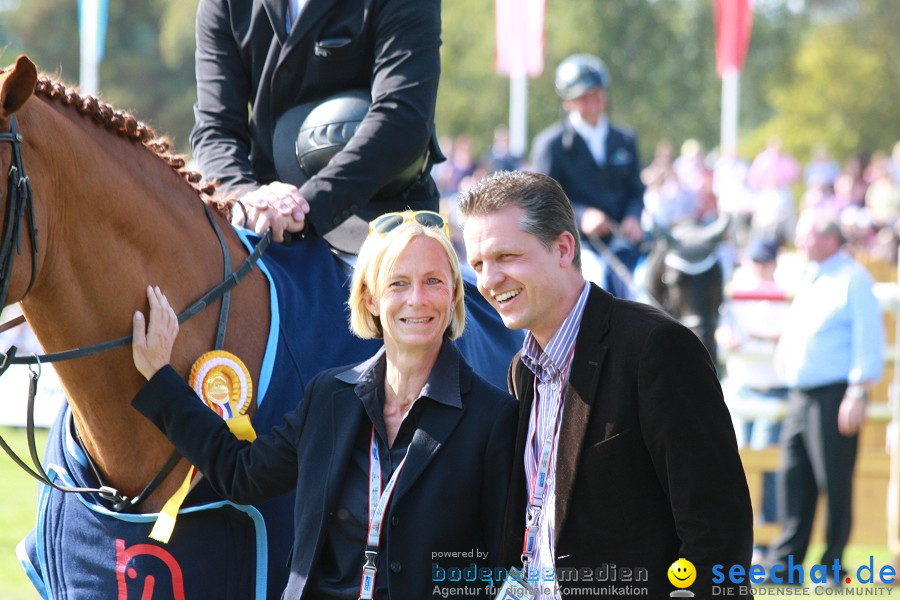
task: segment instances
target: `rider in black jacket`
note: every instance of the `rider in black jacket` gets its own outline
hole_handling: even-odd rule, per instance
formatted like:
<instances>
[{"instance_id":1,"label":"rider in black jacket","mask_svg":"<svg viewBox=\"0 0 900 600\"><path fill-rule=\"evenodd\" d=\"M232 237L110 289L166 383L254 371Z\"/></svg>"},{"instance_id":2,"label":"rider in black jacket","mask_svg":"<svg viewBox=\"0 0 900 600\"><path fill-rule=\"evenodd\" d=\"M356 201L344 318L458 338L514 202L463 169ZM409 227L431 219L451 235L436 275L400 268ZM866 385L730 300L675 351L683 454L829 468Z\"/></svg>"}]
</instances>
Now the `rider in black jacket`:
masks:
<instances>
[{"instance_id":1,"label":"rider in black jacket","mask_svg":"<svg viewBox=\"0 0 900 600\"><path fill-rule=\"evenodd\" d=\"M549 175L558 181L573 204L584 240L582 254L586 278L593 279L591 269L598 262L590 243L602 242L631 272L639 256L634 246L643 240L643 231L640 225L644 188L640 178L641 166L634 135L611 125L607 113L607 91L610 79L606 66L598 57L586 54L575 54L560 63L556 73L556 89L567 115L559 122L538 134L533 143L532 162L534 169ZM604 278L597 274L595 282L621 298L629 296L623 283L606 267Z\"/></svg>"}]
</instances>

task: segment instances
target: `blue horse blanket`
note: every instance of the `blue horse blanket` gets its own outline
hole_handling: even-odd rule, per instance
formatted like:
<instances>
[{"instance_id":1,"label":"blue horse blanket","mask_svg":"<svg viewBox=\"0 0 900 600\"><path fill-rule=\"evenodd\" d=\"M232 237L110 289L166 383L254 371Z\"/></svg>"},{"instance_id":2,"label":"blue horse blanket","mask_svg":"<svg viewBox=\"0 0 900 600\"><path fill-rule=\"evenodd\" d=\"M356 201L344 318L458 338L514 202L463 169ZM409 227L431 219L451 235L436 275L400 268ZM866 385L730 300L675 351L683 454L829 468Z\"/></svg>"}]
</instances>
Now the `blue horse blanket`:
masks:
<instances>
[{"instance_id":1,"label":"blue horse blanket","mask_svg":"<svg viewBox=\"0 0 900 600\"><path fill-rule=\"evenodd\" d=\"M170 543L163 545L148 538L157 514L114 514L98 496L62 493L40 484L36 528L18 545L18 557L42 598L104 598L154 600L160 599L213 598L220 600L279 598L287 579L287 565L293 534L293 493L255 506L238 505L217 497L202 479L184 502ZM358 339L349 334L346 301L349 291L349 274L321 240L311 239L288 246L272 244L258 265L269 280L272 319L258 387L258 409L252 422L259 434L271 430L301 397L308 380L325 368L362 361L376 352L381 341ZM509 332L470 281L466 283L467 329L458 344L465 358L482 377L504 389L507 367L522 341L521 333ZM79 446L74 442L72 414L64 405L50 432L44 458L45 468L52 479L69 485L91 487L98 485ZM257 241L255 237L239 232L248 248Z\"/></svg>"}]
</instances>

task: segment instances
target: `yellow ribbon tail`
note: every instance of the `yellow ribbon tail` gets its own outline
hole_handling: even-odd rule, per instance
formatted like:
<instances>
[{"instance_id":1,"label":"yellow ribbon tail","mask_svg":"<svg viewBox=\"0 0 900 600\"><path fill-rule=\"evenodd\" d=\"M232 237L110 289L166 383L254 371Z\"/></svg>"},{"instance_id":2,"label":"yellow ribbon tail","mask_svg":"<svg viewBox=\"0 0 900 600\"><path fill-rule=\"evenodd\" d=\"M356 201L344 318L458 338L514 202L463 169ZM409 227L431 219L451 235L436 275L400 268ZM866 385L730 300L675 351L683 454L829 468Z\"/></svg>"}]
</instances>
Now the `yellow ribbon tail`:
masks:
<instances>
[{"instance_id":1,"label":"yellow ribbon tail","mask_svg":"<svg viewBox=\"0 0 900 600\"><path fill-rule=\"evenodd\" d=\"M179 510L189 491L192 478L196 469L192 466L189 470L187 476L181 485L165 504L158 516L153 528L150 533L149 537L154 540L164 544L168 543L173 532Z\"/></svg>"},{"instance_id":2,"label":"yellow ribbon tail","mask_svg":"<svg viewBox=\"0 0 900 600\"><path fill-rule=\"evenodd\" d=\"M248 415L244 414L241 414L225 421L230 431L239 439L251 442L255 440L257 436Z\"/></svg>"},{"instance_id":3,"label":"yellow ribbon tail","mask_svg":"<svg viewBox=\"0 0 900 600\"><path fill-rule=\"evenodd\" d=\"M236 438L250 442L254 441L257 436L247 413L252 400L252 381L249 371L237 356L225 351L218 350L206 353L196 360L192 367L189 379L189 384L205 403L219 415L232 414L237 415L225 421L228 427ZM167 501L158 516L149 537L161 543L167 544L173 532L179 511L190 489L191 482L196 470L192 465L186 478L179 488Z\"/></svg>"},{"instance_id":4,"label":"yellow ribbon tail","mask_svg":"<svg viewBox=\"0 0 900 600\"><path fill-rule=\"evenodd\" d=\"M191 482L196 469L192 466L182 484L165 504L159 514L149 537L154 540L164 544L169 542L174 529L178 513L190 489ZM238 438L246 441L253 442L257 436L248 415L240 414L226 421L229 430Z\"/></svg>"}]
</instances>

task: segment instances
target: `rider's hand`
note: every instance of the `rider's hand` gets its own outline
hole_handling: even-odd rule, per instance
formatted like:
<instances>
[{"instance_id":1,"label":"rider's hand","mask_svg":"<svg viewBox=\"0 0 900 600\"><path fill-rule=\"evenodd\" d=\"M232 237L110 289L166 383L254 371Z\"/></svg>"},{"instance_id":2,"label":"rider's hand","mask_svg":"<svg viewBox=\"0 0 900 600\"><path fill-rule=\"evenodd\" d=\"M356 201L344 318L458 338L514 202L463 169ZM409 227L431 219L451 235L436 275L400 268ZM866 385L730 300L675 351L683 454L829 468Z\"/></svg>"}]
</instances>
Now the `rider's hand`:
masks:
<instances>
[{"instance_id":1,"label":"rider's hand","mask_svg":"<svg viewBox=\"0 0 900 600\"><path fill-rule=\"evenodd\" d=\"M644 239L644 232L638 219L630 216L623 219L620 225L620 230L621 234L634 244L638 244Z\"/></svg>"},{"instance_id":2,"label":"rider's hand","mask_svg":"<svg viewBox=\"0 0 900 600\"><path fill-rule=\"evenodd\" d=\"M247 214L247 218L244 226L252 229L261 235L271 226L273 234L273 239L278 242L283 242L285 232L296 233L301 232L305 227L307 215L310 209L309 204L295 186L281 182L274 182L256 189L244 195L241 200Z\"/></svg>"},{"instance_id":3,"label":"rider's hand","mask_svg":"<svg viewBox=\"0 0 900 600\"><path fill-rule=\"evenodd\" d=\"M170 362L173 345L179 329L177 316L165 296L158 287L148 286L147 292L150 308L149 325L145 326L144 316L140 311L136 311L133 317L133 341L132 346L134 363L138 371L148 380L160 369Z\"/></svg>"},{"instance_id":4,"label":"rider's hand","mask_svg":"<svg viewBox=\"0 0 900 600\"><path fill-rule=\"evenodd\" d=\"M604 237L612 233L612 224L605 212L595 208L587 208L582 215L580 222L581 231L586 235L590 237L596 236L600 237Z\"/></svg>"}]
</instances>

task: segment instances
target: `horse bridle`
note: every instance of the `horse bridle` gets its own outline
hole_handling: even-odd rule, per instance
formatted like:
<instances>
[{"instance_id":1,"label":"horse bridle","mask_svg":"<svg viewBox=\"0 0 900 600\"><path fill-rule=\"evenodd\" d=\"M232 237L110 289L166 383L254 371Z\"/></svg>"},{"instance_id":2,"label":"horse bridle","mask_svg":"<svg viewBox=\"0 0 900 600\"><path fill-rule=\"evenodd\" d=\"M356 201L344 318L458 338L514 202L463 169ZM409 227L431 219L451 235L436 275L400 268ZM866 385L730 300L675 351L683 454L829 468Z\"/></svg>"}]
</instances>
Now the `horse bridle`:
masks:
<instances>
[{"instance_id":1,"label":"horse bridle","mask_svg":"<svg viewBox=\"0 0 900 600\"><path fill-rule=\"evenodd\" d=\"M0 132L0 142L7 142L11 144L12 154L7 181L7 199L2 237L0 241L0 308L5 306L12 276L12 272L16 255L21 253L22 224L27 218L32 252L32 264L30 281L25 293L28 294L36 279L38 247L37 242L38 231L34 220L33 194L29 179L24 170L21 149L22 136L19 132L15 115L10 117L10 132ZM5 366L0 362L0 375Z\"/></svg>"},{"instance_id":2,"label":"horse bridle","mask_svg":"<svg viewBox=\"0 0 900 600\"><path fill-rule=\"evenodd\" d=\"M96 494L110 502L113 512L123 512L135 508L149 496L168 475L180 459L180 454L175 450L139 495L129 498L111 486L103 485L100 473L75 430L75 436L95 477L102 484L96 488L60 485L49 478L38 456L35 438L34 405L41 364L63 361L93 355L130 344L133 336L128 335L93 345L44 355L16 356L17 347L13 346L5 353L0 352L0 377L13 364L28 364L31 373L26 417L26 435L33 468L25 463L0 435L0 446L17 465L38 481L59 491L69 493ZM6 305L15 256L21 253L21 224L27 217L32 250L32 262L31 277L23 297L31 290L36 278L38 249L32 189L22 161L21 148L23 137L19 132L15 116L11 116L9 132L0 132L0 142L9 142L12 146L12 155L8 178L8 193L2 237L0 241L0 309ZM230 292L254 267L271 242L272 234L271 229L261 238L249 255L238 268L232 273L230 255L226 243L207 205L203 203L205 214L215 232L221 247L225 264L223 280L203 295L178 315L179 325L198 314L215 301L222 299L216 337L215 349L223 347L230 302ZM0 326L1 332L22 323L22 317Z\"/></svg>"}]
</instances>

